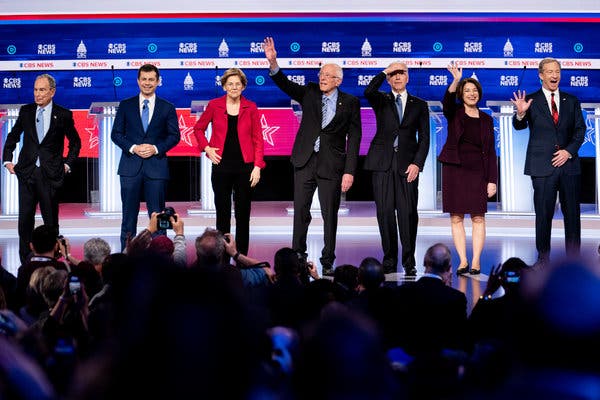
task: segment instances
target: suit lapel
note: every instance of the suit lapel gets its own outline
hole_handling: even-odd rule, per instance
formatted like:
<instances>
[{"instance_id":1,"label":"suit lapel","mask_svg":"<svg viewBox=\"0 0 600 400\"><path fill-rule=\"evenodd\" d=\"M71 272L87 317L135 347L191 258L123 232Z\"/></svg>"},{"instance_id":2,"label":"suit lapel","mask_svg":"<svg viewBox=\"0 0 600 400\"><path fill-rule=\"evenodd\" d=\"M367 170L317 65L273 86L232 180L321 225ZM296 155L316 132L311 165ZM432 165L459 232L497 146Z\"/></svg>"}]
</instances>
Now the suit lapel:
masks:
<instances>
[{"instance_id":1,"label":"suit lapel","mask_svg":"<svg viewBox=\"0 0 600 400\"><path fill-rule=\"evenodd\" d=\"M155 103L153 112L151 117L148 123L148 126L147 133L150 129L150 125L151 126L153 122L159 114L160 112L160 102L157 95L157 97L155 99ZM141 117L140 115L140 119L141 121Z\"/></svg>"},{"instance_id":2,"label":"suit lapel","mask_svg":"<svg viewBox=\"0 0 600 400\"><path fill-rule=\"evenodd\" d=\"M388 94L388 99L391 109L392 109L395 116L395 120L399 122L398 123L400 126L399 116L395 101L395 97L394 93L390 91L390 92L386 93ZM403 114L403 118L404 120L404 116ZM408 108L408 103L407 106Z\"/></svg>"},{"instance_id":3,"label":"suit lapel","mask_svg":"<svg viewBox=\"0 0 600 400\"><path fill-rule=\"evenodd\" d=\"M49 127L44 137L44 140L51 135L54 131L55 130L58 116L57 115L57 111L56 106L53 105L52 110L52 114L51 114Z\"/></svg>"},{"instance_id":4,"label":"suit lapel","mask_svg":"<svg viewBox=\"0 0 600 400\"><path fill-rule=\"evenodd\" d=\"M335 114L332 119L329 123L328 125L334 122L342 113L345 106L345 102L346 98L345 93L341 92L338 88L338 94Z\"/></svg>"},{"instance_id":5,"label":"suit lapel","mask_svg":"<svg viewBox=\"0 0 600 400\"><path fill-rule=\"evenodd\" d=\"M535 105L537 103L536 107L538 107L538 111L539 111L541 115L545 115L548 120L553 124L552 116L551 111L548 105L547 100L542 90L540 89L537 93L534 102Z\"/></svg>"}]
</instances>

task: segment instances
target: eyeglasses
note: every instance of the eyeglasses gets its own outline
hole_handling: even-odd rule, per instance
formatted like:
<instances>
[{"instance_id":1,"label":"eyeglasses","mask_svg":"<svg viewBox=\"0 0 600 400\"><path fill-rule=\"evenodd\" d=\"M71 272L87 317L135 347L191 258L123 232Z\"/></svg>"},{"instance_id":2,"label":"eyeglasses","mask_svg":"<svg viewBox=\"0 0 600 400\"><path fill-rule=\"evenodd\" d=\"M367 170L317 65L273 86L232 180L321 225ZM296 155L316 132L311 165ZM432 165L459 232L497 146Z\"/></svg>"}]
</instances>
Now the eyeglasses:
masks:
<instances>
[{"instance_id":1,"label":"eyeglasses","mask_svg":"<svg viewBox=\"0 0 600 400\"><path fill-rule=\"evenodd\" d=\"M321 78L330 79L339 79L339 77L334 75L332 75L328 73L323 73L319 72L318 76Z\"/></svg>"},{"instance_id":2,"label":"eyeglasses","mask_svg":"<svg viewBox=\"0 0 600 400\"><path fill-rule=\"evenodd\" d=\"M243 87L243 84L240 82L228 82L227 84L226 82L226 87L229 88L234 88Z\"/></svg>"},{"instance_id":3,"label":"eyeglasses","mask_svg":"<svg viewBox=\"0 0 600 400\"><path fill-rule=\"evenodd\" d=\"M395 70L387 74L387 77L392 77L398 74L403 75L407 73L409 71L402 69L398 69L400 70Z\"/></svg>"}]
</instances>

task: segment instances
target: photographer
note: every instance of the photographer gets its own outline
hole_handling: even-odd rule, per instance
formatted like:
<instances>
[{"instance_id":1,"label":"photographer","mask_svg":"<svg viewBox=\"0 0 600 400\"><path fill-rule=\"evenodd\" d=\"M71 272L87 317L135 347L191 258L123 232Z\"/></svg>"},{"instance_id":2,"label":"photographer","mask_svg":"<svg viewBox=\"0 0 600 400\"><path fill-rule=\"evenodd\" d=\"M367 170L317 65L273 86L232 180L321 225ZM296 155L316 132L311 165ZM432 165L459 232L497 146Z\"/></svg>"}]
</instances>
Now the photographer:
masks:
<instances>
[{"instance_id":1,"label":"photographer","mask_svg":"<svg viewBox=\"0 0 600 400\"><path fill-rule=\"evenodd\" d=\"M262 263L257 260L244 255L237 251L236 243L233 235L229 233L224 236L220 231L211 228L207 228L201 236L197 237L195 243L197 260L194 264L194 267L219 271L232 272L241 274L241 280L244 287L253 287L266 285L273 281L273 273L268 263ZM242 268L235 267L225 260L231 256Z\"/></svg>"},{"instance_id":2,"label":"photographer","mask_svg":"<svg viewBox=\"0 0 600 400\"><path fill-rule=\"evenodd\" d=\"M133 256L142 255L149 251L172 258L176 265L183 266L187 266L186 243L184 233L184 222L172 207L167 207L160 213L153 212L149 220L147 228L143 230L132 240L128 242L126 249L126 253ZM165 235L156 235L157 231L166 229L172 229L175 235L173 241Z\"/></svg>"},{"instance_id":3,"label":"photographer","mask_svg":"<svg viewBox=\"0 0 600 400\"><path fill-rule=\"evenodd\" d=\"M519 298L520 279L523 272L530 268L524 261L516 257L511 257L502 264L492 269L490 273L485 291L473 309L469 317L469 331L473 337L474 343L484 339L497 338L501 340L505 340L508 333L513 312L517 306Z\"/></svg>"},{"instance_id":4,"label":"photographer","mask_svg":"<svg viewBox=\"0 0 600 400\"><path fill-rule=\"evenodd\" d=\"M47 225L40 225L33 230L30 245L33 255L23 264L18 268L17 279L16 300L13 311L17 312L25 303L26 292L32 273L37 269L46 266L51 266L60 270L67 270L68 266L65 263L58 261L59 249L59 242L57 238L55 229Z\"/></svg>"}]
</instances>

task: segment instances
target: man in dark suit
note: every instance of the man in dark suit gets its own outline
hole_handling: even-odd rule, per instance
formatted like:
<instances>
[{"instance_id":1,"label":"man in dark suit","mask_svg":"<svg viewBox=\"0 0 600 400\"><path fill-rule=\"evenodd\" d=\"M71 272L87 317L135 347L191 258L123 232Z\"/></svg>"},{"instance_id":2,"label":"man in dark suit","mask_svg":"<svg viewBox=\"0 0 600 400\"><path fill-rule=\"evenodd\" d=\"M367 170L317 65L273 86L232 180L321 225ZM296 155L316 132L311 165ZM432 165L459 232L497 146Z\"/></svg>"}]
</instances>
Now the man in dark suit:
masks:
<instances>
[{"instance_id":1,"label":"man in dark suit","mask_svg":"<svg viewBox=\"0 0 600 400\"><path fill-rule=\"evenodd\" d=\"M429 110L426 102L408 93L406 87L409 79L407 66L403 63L395 62L373 78L364 92L376 115L377 130L365 159L364 169L372 171L373 193L377 211L377 217L384 256L382 261L385 273L396 272L398 259L398 230L402 247L402 265L407 276L416 276L415 252L418 221L417 209L419 172L423 169L429 149L430 133ZM391 92L378 91L384 80L391 86Z\"/></svg>"},{"instance_id":2,"label":"man in dark suit","mask_svg":"<svg viewBox=\"0 0 600 400\"><path fill-rule=\"evenodd\" d=\"M538 253L538 263L548 263L551 246L551 230L556 201L558 191L564 222L566 251L569 256L579 255L581 239L580 212L580 180L581 170L578 152L583 142L586 129L579 100L575 97L558 89L561 76L561 65L555 58L545 58L539 64L538 73L543 87L534 93L526 96L525 91L516 93L511 100L517 109L513 121L513 127L518 130L529 127L530 133L526 156L524 173L531 176L534 192L534 205L536 217L536 246Z\"/></svg>"},{"instance_id":3,"label":"man in dark suit","mask_svg":"<svg viewBox=\"0 0 600 400\"><path fill-rule=\"evenodd\" d=\"M277 64L275 45L272 38L268 37L265 41L265 55L270 65L270 75L279 88L302 105L302 120L292 149L291 160L294 167L294 206L293 249L305 255L307 248L306 242L308 228L311 221L310 209L314 192L318 187L318 192L324 224L324 246L320 260L323 268L323 275L333 275L333 263L335 259L336 234L341 192L347 192L352 185L357 164L361 135L360 101L356 97L338 90L343 78L342 68L335 64L322 65L319 75L319 83L309 83L304 86L288 80Z\"/></svg>"},{"instance_id":4,"label":"man in dark suit","mask_svg":"<svg viewBox=\"0 0 600 400\"><path fill-rule=\"evenodd\" d=\"M123 150L118 169L120 177L122 206L121 247L125 249L128 237L135 237L141 198L143 192L149 217L154 212L162 212L165 206L166 187L169 176L168 162L166 153L179 143L180 134L176 112L173 104L157 96L155 91L159 83L159 70L154 65L144 64L138 71L139 94L120 102L111 133L111 140Z\"/></svg>"},{"instance_id":5,"label":"man in dark suit","mask_svg":"<svg viewBox=\"0 0 600 400\"><path fill-rule=\"evenodd\" d=\"M449 248L440 242L428 248L424 257L425 274L415 282L410 282L398 287L398 304L405 306L404 323L405 328L400 334L399 338L401 347L410 354L416 356L422 354L438 354L444 349L465 350L468 343L466 335L467 313L467 302L465 294L451 287L452 270L451 265L451 254Z\"/></svg>"},{"instance_id":6,"label":"man in dark suit","mask_svg":"<svg viewBox=\"0 0 600 400\"><path fill-rule=\"evenodd\" d=\"M43 74L36 78L34 85L34 103L22 106L14 126L7 136L3 151L3 164L11 174L16 174L19 185L19 215L18 219L19 251L21 262L25 262L27 256L30 252L30 242L35 223L35 214L38 203L44 224L53 228L57 236L59 232L59 222L58 191L63 184L65 173L69 173L81 147L81 140L75 128L71 111L52 102L56 91L56 81L51 75ZM16 164L12 163L14 149L20 140L23 133L23 144ZM68 150L67 157L63 159L65 136L68 140Z\"/></svg>"}]
</instances>

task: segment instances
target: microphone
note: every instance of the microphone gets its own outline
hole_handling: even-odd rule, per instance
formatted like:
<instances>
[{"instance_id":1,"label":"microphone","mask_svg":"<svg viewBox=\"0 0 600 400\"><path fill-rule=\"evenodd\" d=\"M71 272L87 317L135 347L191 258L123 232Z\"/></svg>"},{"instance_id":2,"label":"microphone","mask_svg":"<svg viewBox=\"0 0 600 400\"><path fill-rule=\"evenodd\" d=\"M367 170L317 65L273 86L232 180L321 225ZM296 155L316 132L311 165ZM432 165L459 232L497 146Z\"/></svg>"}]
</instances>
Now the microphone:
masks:
<instances>
[{"instance_id":1,"label":"microphone","mask_svg":"<svg viewBox=\"0 0 600 400\"><path fill-rule=\"evenodd\" d=\"M524 76L525 70L526 72L527 66L525 65L524 64L523 69L521 75L519 79L517 89L514 91L517 92L519 91L521 86L522 80Z\"/></svg>"},{"instance_id":2,"label":"microphone","mask_svg":"<svg viewBox=\"0 0 600 400\"><path fill-rule=\"evenodd\" d=\"M113 90L114 96L115 101L118 101L117 96L115 81L114 65L111 65L112 81Z\"/></svg>"},{"instance_id":3,"label":"microphone","mask_svg":"<svg viewBox=\"0 0 600 400\"><path fill-rule=\"evenodd\" d=\"M218 74L218 65L215 65L215 97L218 97L219 93L219 89L217 84L216 86L216 82Z\"/></svg>"}]
</instances>

